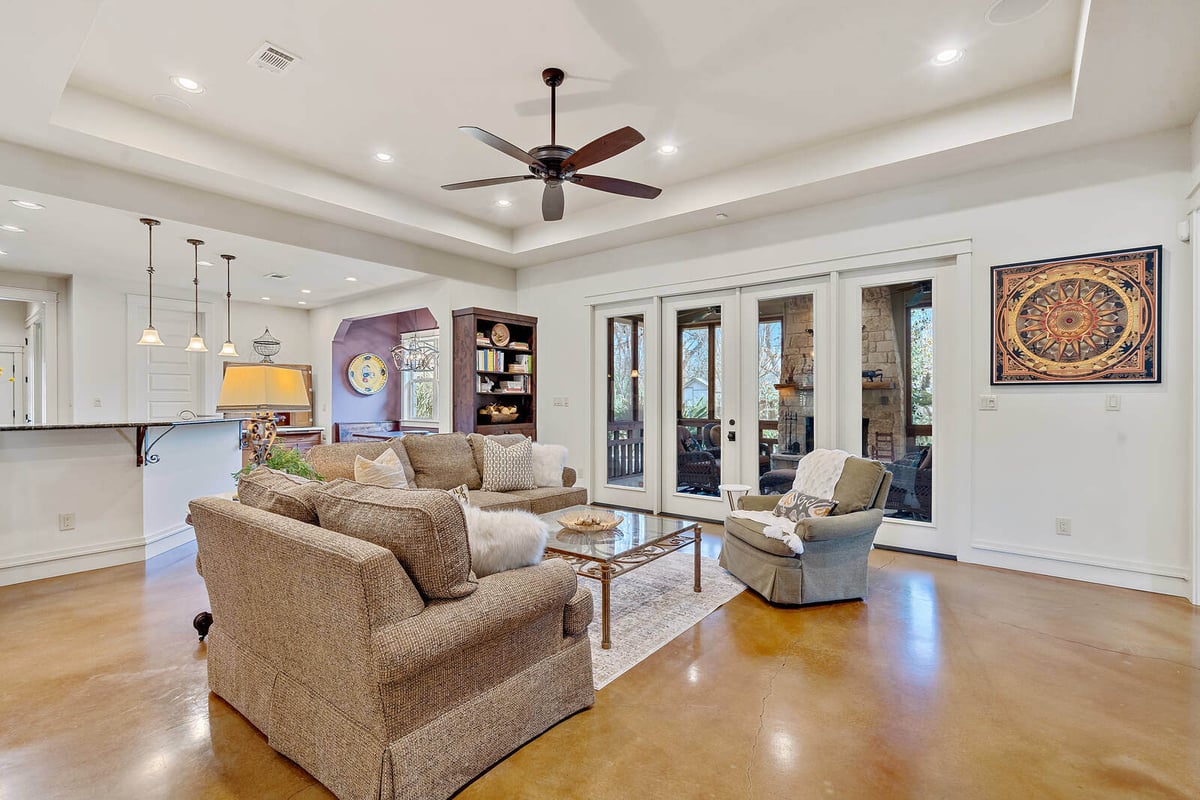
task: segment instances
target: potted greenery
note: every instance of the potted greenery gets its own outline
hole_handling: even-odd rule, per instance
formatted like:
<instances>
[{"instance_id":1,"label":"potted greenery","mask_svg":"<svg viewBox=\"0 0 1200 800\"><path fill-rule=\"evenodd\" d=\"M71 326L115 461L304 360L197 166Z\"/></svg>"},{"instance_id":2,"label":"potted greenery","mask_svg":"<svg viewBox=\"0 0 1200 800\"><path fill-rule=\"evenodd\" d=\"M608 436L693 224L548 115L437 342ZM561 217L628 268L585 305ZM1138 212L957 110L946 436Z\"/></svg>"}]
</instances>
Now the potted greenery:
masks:
<instances>
[{"instance_id":1,"label":"potted greenery","mask_svg":"<svg viewBox=\"0 0 1200 800\"><path fill-rule=\"evenodd\" d=\"M300 452L289 448L272 448L263 466L308 479L323 480L316 472ZM255 466L251 464L232 474L235 483L242 475L251 471Z\"/></svg>"}]
</instances>

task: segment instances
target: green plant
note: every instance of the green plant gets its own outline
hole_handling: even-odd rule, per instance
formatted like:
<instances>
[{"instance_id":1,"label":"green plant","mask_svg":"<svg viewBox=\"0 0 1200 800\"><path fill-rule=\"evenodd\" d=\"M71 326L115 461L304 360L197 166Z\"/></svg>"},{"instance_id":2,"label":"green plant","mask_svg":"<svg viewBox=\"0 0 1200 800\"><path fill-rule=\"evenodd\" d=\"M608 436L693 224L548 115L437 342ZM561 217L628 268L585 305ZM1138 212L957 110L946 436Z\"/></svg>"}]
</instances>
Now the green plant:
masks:
<instances>
[{"instance_id":1,"label":"green plant","mask_svg":"<svg viewBox=\"0 0 1200 800\"><path fill-rule=\"evenodd\" d=\"M301 477L318 480L323 480L299 451L288 448L278 448L272 447L263 466ZM254 468L253 463L233 473L232 477L236 481Z\"/></svg>"}]
</instances>

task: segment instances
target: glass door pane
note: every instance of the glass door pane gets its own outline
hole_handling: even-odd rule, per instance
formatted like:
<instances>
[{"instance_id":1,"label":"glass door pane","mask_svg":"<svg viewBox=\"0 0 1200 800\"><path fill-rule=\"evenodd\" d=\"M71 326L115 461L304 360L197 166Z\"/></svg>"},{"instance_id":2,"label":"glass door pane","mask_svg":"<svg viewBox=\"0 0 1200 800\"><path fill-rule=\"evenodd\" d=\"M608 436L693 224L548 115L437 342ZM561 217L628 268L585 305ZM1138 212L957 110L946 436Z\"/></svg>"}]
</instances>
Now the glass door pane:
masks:
<instances>
[{"instance_id":1,"label":"glass door pane","mask_svg":"<svg viewBox=\"0 0 1200 800\"><path fill-rule=\"evenodd\" d=\"M677 345L676 392L676 409L677 463L675 492L717 498L721 481L722 347L722 307L715 305L683 309L676 312Z\"/></svg>"},{"instance_id":2,"label":"glass door pane","mask_svg":"<svg viewBox=\"0 0 1200 800\"><path fill-rule=\"evenodd\" d=\"M934 345L932 281L923 280L862 288L862 453L885 463L894 476L885 512L889 518L932 522Z\"/></svg>"},{"instance_id":3,"label":"glass door pane","mask_svg":"<svg viewBox=\"0 0 1200 800\"><path fill-rule=\"evenodd\" d=\"M797 462L814 447L815 404L814 399L814 299L812 293L792 296L758 300L757 336L758 440L758 484L762 494L782 494L792 487Z\"/></svg>"},{"instance_id":4,"label":"glass door pane","mask_svg":"<svg viewBox=\"0 0 1200 800\"><path fill-rule=\"evenodd\" d=\"M638 314L622 317L609 317L607 334L608 368L606 460L606 481L607 485L644 487L645 452L644 443L645 397L643 376L646 369L644 315Z\"/></svg>"}]
</instances>

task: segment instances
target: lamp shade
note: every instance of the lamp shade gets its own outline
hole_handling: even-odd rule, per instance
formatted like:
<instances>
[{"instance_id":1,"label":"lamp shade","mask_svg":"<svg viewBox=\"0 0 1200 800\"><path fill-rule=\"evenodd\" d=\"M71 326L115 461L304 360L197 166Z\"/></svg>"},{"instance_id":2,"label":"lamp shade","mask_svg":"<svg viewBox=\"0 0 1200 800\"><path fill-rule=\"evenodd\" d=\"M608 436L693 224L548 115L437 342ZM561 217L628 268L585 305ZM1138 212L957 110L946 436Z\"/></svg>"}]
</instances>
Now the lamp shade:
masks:
<instances>
[{"instance_id":1,"label":"lamp shade","mask_svg":"<svg viewBox=\"0 0 1200 800\"><path fill-rule=\"evenodd\" d=\"M226 369L217 406L217 411L307 411L312 407L302 372L296 369L260 364L229 364Z\"/></svg>"}]
</instances>

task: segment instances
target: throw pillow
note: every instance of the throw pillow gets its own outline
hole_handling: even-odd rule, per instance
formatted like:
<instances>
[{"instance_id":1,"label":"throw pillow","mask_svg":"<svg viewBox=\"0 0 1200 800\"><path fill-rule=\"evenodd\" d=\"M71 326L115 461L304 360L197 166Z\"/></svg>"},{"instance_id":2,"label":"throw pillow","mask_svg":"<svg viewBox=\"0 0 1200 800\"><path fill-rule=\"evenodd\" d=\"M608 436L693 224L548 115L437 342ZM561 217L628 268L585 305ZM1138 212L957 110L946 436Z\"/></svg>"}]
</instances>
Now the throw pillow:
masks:
<instances>
[{"instance_id":1,"label":"throw pillow","mask_svg":"<svg viewBox=\"0 0 1200 800\"><path fill-rule=\"evenodd\" d=\"M486 492L503 492L535 489L532 441L524 437L521 442L507 446L490 439L486 440L484 471L482 482L482 490Z\"/></svg>"},{"instance_id":2,"label":"throw pillow","mask_svg":"<svg viewBox=\"0 0 1200 800\"><path fill-rule=\"evenodd\" d=\"M469 492L466 483L454 488L446 491L463 507L466 508L469 504Z\"/></svg>"},{"instance_id":3,"label":"throw pillow","mask_svg":"<svg viewBox=\"0 0 1200 800\"><path fill-rule=\"evenodd\" d=\"M404 448L414 469L415 485L421 488L448 490L464 483L474 490L480 488L481 480L466 434L459 432L411 436L404 436Z\"/></svg>"},{"instance_id":4,"label":"throw pillow","mask_svg":"<svg viewBox=\"0 0 1200 800\"><path fill-rule=\"evenodd\" d=\"M238 499L243 505L289 517L310 524L317 524L318 518L314 499L324 483L261 466L241 476L238 482Z\"/></svg>"},{"instance_id":5,"label":"throw pillow","mask_svg":"<svg viewBox=\"0 0 1200 800\"><path fill-rule=\"evenodd\" d=\"M360 455L355 455L354 474L355 482L387 488L407 488L408 485L401 461L396 451L389 447L373 461Z\"/></svg>"},{"instance_id":6,"label":"throw pillow","mask_svg":"<svg viewBox=\"0 0 1200 800\"><path fill-rule=\"evenodd\" d=\"M772 512L776 516L785 518L793 522L798 522L803 519L829 516L838 505L837 501L824 499L805 494L797 490L792 490L783 495Z\"/></svg>"},{"instance_id":7,"label":"throw pillow","mask_svg":"<svg viewBox=\"0 0 1200 800\"><path fill-rule=\"evenodd\" d=\"M537 516L525 511L489 511L469 506L464 509L473 570L479 578L503 571L536 565L541 562L550 527Z\"/></svg>"},{"instance_id":8,"label":"throw pillow","mask_svg":"<svg viewBox=\"0 0 1200 800\"><path fill-rule=\"evenodd\" d=\"M525 438L523 434L500 434L484 435L473 433L467 437L473 454L476 466L481 477L483 473L486 445L487 440L493 440L505 446L518 443Z\"/></svg>"},{"instance_id":9,"label":"throw pillow","mask_svg":"<svg viewBox=\"0 0 1200 800\"><path fill-rule=\"evenodd\" d=\"M391 550L425 599L455 599L472 594L479 586L473 575L463 510L446 492L405 489L388 489L346 481L339 481L324 486L315 496L318 515L322 528L374 543Z\"/></svg>"},{"instance_id":10,"label":"throw pillow","mask_svg":"<svg viewBox=\"0 0 1200 800\"><path fill-rule=\"evenodd\" d=\"M559 488L563 487L563 473L566 466L567 456L567 448L560 445L550 445L534 442L532 448L534 480L537 487L550 487Z\"/></svg>"}]
</instances>

